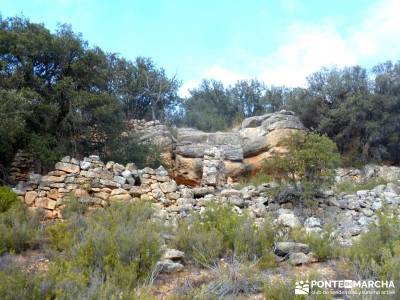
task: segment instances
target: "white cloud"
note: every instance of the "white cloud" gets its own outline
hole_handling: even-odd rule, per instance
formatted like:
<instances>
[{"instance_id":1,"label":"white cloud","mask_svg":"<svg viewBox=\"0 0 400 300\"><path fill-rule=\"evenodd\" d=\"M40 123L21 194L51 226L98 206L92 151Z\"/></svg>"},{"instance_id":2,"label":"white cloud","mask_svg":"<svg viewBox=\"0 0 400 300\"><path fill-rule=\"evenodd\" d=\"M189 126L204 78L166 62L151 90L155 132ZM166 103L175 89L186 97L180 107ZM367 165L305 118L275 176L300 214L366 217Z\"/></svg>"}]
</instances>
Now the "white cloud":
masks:
<instances>
[{"instance_id":1,"label":"white cloud","mask_svg":"<svg viewBox=\"0 0 400 300\"><path fill-rule=\"evenodd\" d=\"M317 24L305 23L292 23L283 34L286 42L280 45L270 54L263 57L255 57L248 59L251 75L232 70L218 65L214 65L203 72L201 78L212 78L222 81L226 86L240 79L257 78L273 85L306 86L306 77L324 66L343 66L359 64L365 64L365 62L380 62L384 60L396 60L400 58L400 18L398 14L400 10L400 0L378 0L375 4L367 8L363 13L360 22L339 32L338 25L331 20ZM189 84L191 88L195 87L196 82L192 80ZM292 1L287 1L289 7Z\"/></svg>"},{"instance_id":2,"label":"white cloud","mask_svg":"<svg viewBox=\"0 0 400 300\"><path fill-rule=\"evenodd\" d=\"M278 50L264 60L264 69L258 77L269 84L277 85L298 86L304 86L306 76L318 70L321 66L334 65L341 66L355 64L356 60L355 55L348 46L345 39L339 35L333 25L313 26L298 24L292 28L288 34L288 42L277 49Z\"/></svg>"},{"instance_id":3,"label":"white cloud","mask_svg":"<svg viewBox=\"0 0 400 300\"><path fill-rule=\"evenodd\" d=\"M220 66L212 66L212 67L205 71L203 75L204 75L204 78L211 78L220 81L225 85L229 85L234 83L239 80L246 79L246 76L238 72L233 71L222 67Z\"/></svg>"},{"instance_id":4,"label":"white cloud","mask_svg":"<svg viewBox=\"0 0 400 300\"><path fill-rule=\"evenodd\" d=\"M199 86L200 82L201 81L195 80L188 80L190 81L186 81L180 88L178 93L180 97L185 98L189 96L191 96L190 95L189 91Z\"/></svg>"},{"instance_id":5,"label":"white cloud","mask_svg":"<svg viewBox=\"0 0 400 300\"><path fill-rule=\"evenodd\" d=\"M238 72L232 71L226 68L216 65L215 65L203 71L201 78L208 79L214 79L222 82L226 86L228 86L235 83L236 81L246 79L246 76ZM199 80L189 80L183 84L179 91L179 95L182 97L187 97L191 94L188 92L192 89L197 87L202 82Z\"/></svg>"}]
</instances>

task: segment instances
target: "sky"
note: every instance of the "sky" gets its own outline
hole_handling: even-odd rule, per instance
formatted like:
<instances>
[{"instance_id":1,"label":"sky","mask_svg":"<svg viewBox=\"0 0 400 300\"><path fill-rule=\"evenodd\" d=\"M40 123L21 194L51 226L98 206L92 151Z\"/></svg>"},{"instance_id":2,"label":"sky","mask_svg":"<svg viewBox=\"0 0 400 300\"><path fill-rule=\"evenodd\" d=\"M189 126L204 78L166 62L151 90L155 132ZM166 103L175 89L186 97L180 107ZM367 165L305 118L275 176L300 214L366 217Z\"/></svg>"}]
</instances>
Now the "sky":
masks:
<instances>
[{"instance_id":1,"label":"sky","mask_svg":"<svg viewBox=\"0 0 400 300\"><path fill-rule=\"evenodd\" d=\"M333 1L315 0L45 0L0 0L0 12L3 18L23 15L33 22L42 23L54 33L59 23L70 23L74 31L81 33L91 46L99 46L105 51L118 53L125 58L133 60L137 56L151 57L159 67L163 67L170 76L176 75L182 82L180 94L187 97L189 90L198 86L203 78L220 80L226 85L232 84L238 80L255 78L264 81L267 85L306 86L306 77L322 67L358 65L369 67L388 60L400 60L400 0L337 0Z\"/></svg>"}]
</instances>

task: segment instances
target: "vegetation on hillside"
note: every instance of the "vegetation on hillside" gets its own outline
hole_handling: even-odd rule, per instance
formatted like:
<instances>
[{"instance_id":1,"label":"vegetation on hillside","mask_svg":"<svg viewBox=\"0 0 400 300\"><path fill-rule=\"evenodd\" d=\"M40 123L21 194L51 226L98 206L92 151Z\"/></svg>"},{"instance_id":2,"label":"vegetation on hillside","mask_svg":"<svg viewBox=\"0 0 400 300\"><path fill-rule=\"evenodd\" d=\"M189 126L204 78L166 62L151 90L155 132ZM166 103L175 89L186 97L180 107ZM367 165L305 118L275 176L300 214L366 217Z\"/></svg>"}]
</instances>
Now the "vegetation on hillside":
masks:
<instances>
[{"instance_id":1,"label":"vegetation on hillside","mask_svg":"<svg viewBox=\"0 0 400 300\"><path fill-rule=\"evenodd\" d=\"M88 154L112 155L114 150L119 149L118 142L126 120L132 118L159 119L169 124L191 126L207 131L224 130L238 124L243 118L284 109L293 110L307 127L327 136L335 142L346 164L385 161L395 163L400 162L400 87L399 83L400 63L386 62L368 70L358 66L353 67L324 69L309 76L307 88L271 87L257 80L242 80L227 88L216 80L205 80L184 99L179 98L177 93L180 83L175 76L169 77L164 69L159 67L149 58L139 57L131 62L114 53L108 53L97 47L90 47L80 34L74 33L69 25L60 25L53 34L41 24L33 23L23 17L0 18L0 168L8 167L17 149L27 149L33 152L43 168L47 168L63 155L67 154L78 157Z\"/></svg>"},{"instance_id":2,"label":"vegetation on hillside","mask_svg":"<svg viewBox=\"0 0 400 300\"><path fill-rule=\"evenodd\" d=\"M297 188L302 194L305 199L309 199L313 197L316 192L322 188L330 186L333 182L335 170L340 164L340 156L337 150L336 144L327 137L314 133L308 133L304 134L296 133L288 136L282 143L288 150L284 153L276 153L270 158L264 161L263 167L260 172L266 174L269 178L282 183L288 183Z\"/></svg>"}]
</instances>

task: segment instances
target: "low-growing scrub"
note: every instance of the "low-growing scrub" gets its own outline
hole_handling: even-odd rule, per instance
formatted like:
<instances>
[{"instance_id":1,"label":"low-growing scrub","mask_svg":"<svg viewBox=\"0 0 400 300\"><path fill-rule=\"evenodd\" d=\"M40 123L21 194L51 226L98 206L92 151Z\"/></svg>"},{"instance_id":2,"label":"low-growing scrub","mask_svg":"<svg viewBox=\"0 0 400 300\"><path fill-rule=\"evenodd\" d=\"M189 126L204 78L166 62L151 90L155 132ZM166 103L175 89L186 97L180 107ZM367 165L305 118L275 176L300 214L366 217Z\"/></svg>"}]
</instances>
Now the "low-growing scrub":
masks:
<instances>
[{"instance_id":1,"label":"low-growing scrub","mask_svg":"<svg viewBox=\"0 0 400 300\"><path fill-rule=\"evenodd\" d=\"M391 280L395 281L396 293L397 296L400 292L400 226L399 211L384 207L378 215L379 219L378 224L372 224L369 231L361 236L358 241L354 242L352 246L344 251L344 255L348 257L353 269L354 275L361 279Z\"/></svg>"},{"instance_id":2,"label":"low-growing scrub","mask_svg":"<svg viewBox=\"0 0 400 300\"><path fill-rule=\"evenodd\" d=\"M281 299L290 300L329 300L334 299L332 295L317 294L303 295L295 295L294 291L296 283L301 279L289 278L284 279L286 280L276 279L276 278L267 282L264 286L263 295L264 299L273 300L283 300ZM308 276L305 280L305 278L300 280L308 281L312 280L312 276Z\"/></svg>"},{"instance_id":3,"label":"low-growing scrub","mask_svg":"<svg viewBox=\"0 0 400 300\"><path fill-rule=\"evenodd\" d=\"M12 207L12 206L18 202L18 198L17 196L9 187L5 186L0 186L0 213L2 213L6 211Z\"/></svg>"},{"instance_id":4,"label":"low-growing scrub","mask_svg":"<svg viewBox=\"0 0 400 300\"><path fill-rule=\"evenodd\" d=\"M51 277L55 279L53 283L55 291L59 293L72 285L77 289L74 293L79 294L97 284L105 289L127 293L134 290L137 285L144 282L154 268L156 263L160 257L162 228L152 217L154 212L150 203L141 202L133 204L116 203L107 209L95 211L84 218L78 215L66 221L66 225L52 225L64 227L71 233L59 236L54 232L57 230L48 229L54 249L63 250L64 254L61 259L57 260L50 271Z\"/></svg>"},{"instance_id":5,"label":"low-growing scrub","mask_svg":"<svg viewBox=\"0 0 400 300\"><path fill-rule=\"evenodd\" d=\"M50 293L47 289L46 284L42 282L43 278L36 274L24 272L21 270L12 266L7 266L0 269L0 299L14 300L21 299L32 300L45 299L49 299Z\"/></svg>"},{"instance_id":6,"label":"low-growing scrub","mask_svg":"<svg viewBox=\"0 0 400 300\"><path fill-rule=\"evenodd\" d=\"M199 265L208 266L216 262L221 257L232 255L243 257L249 260L259 260L263 263L265 267L273 265L270 254L275 237L275 232L272 223L266 221L263 225L257 226L254 219L245 213L241 215L232 210L232 207L223 205L209 205L202 214L195 214L192 221L183 221L178 226L174 240L171 245L185 252L187 256Z\"/></svg>"},{"instance_id":7,"label":"low-growing scrub","mask_svg":"<svg viewBox=\"0 0 400 300\"><path fill-rule=\"evenodd\" d=\"M196 300L225 299L245 299L243 297L247 298L252 294L260 293L263 289L265 280L265 276L260 270L255 262L249 262L236 257L232 257L226 260L222 260L217 264L211 267L209 278L202 282L193 282L189 280L177 288L172 299L181 300L198 299Z\"/></svg>"},{"instance_id":8,"label":"low-growing scrub","mask_svg":"<svg viewBox=\"0 0 400 300\"><path fill-rule=\"evenodd\" d=\"M0 255L5 252L13 252L18 253L25 250L39 247L41 235L42 227L40 223L40 212L36 213L31 213L21 204L17 202L8 209L7 211L0 213Z\"/></svg>"},{"instance_id":9,"label":"low-growing scrub","mask_svg":"<svg viewBox=\"0 0 400 300\"><path fill-rule=\"evenodd\" d=\"M337 257L339 254L339 248L334 237L332 227L328 225L329 226L325 226L324 230L320 232L306 232L304 228L297 229L293 229L289 234L290 239L296 242L304 243L309 245L311 250L315 255L318 261L326 261L333 258Z\"/></svg>"},{"instance_id":10,"label":"low-growing scrub","mask_svg":"<svg viewBox=\"0 0 400 300\"><path fill-rule=\"evenodd\" d=\"M376 186L384 184L385 186L388 182L386 180L380 177L375 177L377 178L371 178L361 182L357 182L350 180L339 183L336 184L334 188L337 193L344 193L349 194L354 193L360 190L370 190L376 187Z\"/></svg>"}]
</instances>

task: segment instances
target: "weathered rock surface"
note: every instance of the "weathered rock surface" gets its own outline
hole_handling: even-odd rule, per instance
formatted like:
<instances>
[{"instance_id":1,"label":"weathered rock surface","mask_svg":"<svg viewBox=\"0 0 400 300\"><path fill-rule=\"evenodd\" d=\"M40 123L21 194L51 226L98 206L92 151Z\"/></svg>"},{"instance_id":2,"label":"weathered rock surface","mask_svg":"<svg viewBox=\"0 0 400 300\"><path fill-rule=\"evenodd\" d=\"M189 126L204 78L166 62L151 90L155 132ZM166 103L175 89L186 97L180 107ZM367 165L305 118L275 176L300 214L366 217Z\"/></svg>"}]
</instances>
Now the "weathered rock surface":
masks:
<instances>
[{"instance_id":1,"label":"weathered rock surface","mask_svg":"<svg viewBox=\"0 0 400 300\"><path fill-rule=\"evenodd\" d=\"M282 111L244 119L241 126L229 132L218 132L210 133L190 128L176 128L176 139L167 127L157 121L151 122L146 122L138 120L131 120L128 124L129 130L140 134L142 140L151 140L164 149L166 157L170 159L171 164L174 168L174 176L178 183L194 185L198 185L202 182L203 166L208 149L216 148L222 150L224 154L224 176L235 178L246 172L259 168L263 160L270 157L272 153L286 151L282 146L282 140L290 134L306 130L298 118L290 111Z\"/></svg>"},{"instance_id":2,"label":"weathered rock surface","mask_svg":"<svg viewBox=\"0 0 400 300\"><path fill-rule=\"evenodd\" d=\"M284 256L290 253L297 253L301 252L302 253L307 254L311 251L309 245L301 243L291 242L277 242L275 245L274 250L275 254L279 256Z\"/></svg>"}]
</instances>

